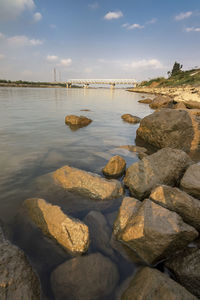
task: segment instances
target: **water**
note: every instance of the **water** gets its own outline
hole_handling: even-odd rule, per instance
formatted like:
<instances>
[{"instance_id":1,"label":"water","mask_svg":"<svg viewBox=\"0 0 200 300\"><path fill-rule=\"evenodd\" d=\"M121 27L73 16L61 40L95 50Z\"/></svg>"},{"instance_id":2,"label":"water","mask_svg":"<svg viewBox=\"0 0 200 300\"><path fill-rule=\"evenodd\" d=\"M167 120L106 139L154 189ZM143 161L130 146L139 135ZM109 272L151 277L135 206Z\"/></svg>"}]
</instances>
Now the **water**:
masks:
<instances>
[{"instance_id":1,"label":"water","mask_svg":"<svg viewBox=\"0 0 200 300\"><path fill-rule=\"evenodd\" d=\"M142 95L128 92L120 89L111 90L107 89L64 89L54 88L50 89L28 88L0 88L0 138L1 142L0 153L0 219L8 225L10 238L24 250L40 275L46 299L53 299L49 286L49 275L52 269L68 257L58 247L44 238L39 231L28 227L24 228L23 222L17 217L22 203L26 198L35 196L35 190L32 184L37 177L52 171L66 164L88 171L101 174L101 170L112 156L118 154L125 158L128 166L138 160L137 155L126 150L117 148L122 145L135 144L135 136L138 125L129 124L122 121L121 114L130 113L142 118L152 112L148 105L138 103L137 100L141 99ZM73 132L65 123L64 119L67 114L85 115L94 121L88 126ZM69 207L65 205L63 199L49 199L48 201L59 203L64 210L69 211L77 217L83 218L88 210L73 209L73 204ZM126 263L118 257L119 268L121 281L134 270L134 265L126 268ZM101 211L107 216L116 213L116 206ZM49 259L44 257L50 246L54 249ZM87 108L91 111L79 111Z\"/></svg>"}]
</instances>

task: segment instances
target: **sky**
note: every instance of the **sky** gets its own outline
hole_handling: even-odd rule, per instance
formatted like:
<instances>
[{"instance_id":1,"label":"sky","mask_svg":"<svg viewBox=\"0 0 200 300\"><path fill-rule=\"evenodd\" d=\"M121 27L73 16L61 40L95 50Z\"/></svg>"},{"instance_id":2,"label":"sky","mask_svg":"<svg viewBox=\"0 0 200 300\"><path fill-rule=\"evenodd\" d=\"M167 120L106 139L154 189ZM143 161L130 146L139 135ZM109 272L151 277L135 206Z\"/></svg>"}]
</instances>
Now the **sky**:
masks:
<instances>
[{"instance_id":1,"label":"sky","mask_svg":"<svg viewBox=\"0 0 200 300\"><path fill-rule=\"evenodd\" d=\"M122 0L17 0L0 0L0 79L44 81L54 81L54 68L56 68L57 81L64 81L70 79L102 79L107 78L116 79L120 78L127 79L145 80L159 76L167 76L167 71L171 70L175 61L181 63L184 70L200 66L200 0Z\"/></svg>"}]
</instances>

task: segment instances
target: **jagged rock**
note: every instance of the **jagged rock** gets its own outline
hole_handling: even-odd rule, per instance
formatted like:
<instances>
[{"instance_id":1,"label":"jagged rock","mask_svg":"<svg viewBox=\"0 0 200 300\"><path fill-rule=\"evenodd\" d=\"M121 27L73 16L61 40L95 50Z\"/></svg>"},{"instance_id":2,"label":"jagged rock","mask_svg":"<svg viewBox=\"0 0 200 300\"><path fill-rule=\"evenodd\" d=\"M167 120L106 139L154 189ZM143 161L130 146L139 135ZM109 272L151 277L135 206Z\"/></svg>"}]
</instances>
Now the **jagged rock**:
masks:
<instances>
[{"instance_id":1,"label":"jagged rock","mask_svg":"<svg viewBox=\"0 0 200 300\"><path fill-rule=\"evenodd\" d=\"M196 199L184 192L177 188L173 188L168 186L162 185L157 187L152 191L150 195L150 199L156 203L170 210L174 211L180 215L182 217L184 221L194 227L199 231L200 229L200 201Z\"/></svg>"},{"instance_id":2,"label":"jagged rock","mask_svg":"<svg viewBox=\"0 0 200 300\"><path fill-rule=\"evenodd\" d=\"M146 142L158 148L170 147L173 148L181 149L187 152L194 151L198 149L200 138L200 132L198 127L199 125L196 117L191 114L186 110L162 109L146 117L141 120L139 128L137 130L137 136L141 138Z\"/></svg>"},{"instance_id":3,"label":"jagged rock","mask_svg":"<svg viewBox=\"0 0 200 300\"><path fill-rule=\"evenodd\" d=\"M143 152L139 152L137 155L140 160L141 160L146 157L148 156L148 154Z\"/></svg>"},{"instance_id":4,"label":"jagged rock","mask_svg":"<svg viewBox=\"0 0 200 300\"><path fill-rule=\"evenodd\" d=\"M165 264L172 272L175 276L176 280L182 285L188 289L188 290L199 298L200 298L200 249L196 248L187 248L165 263Z\"/></svg>"},{"instance_id":5,"label":"jagged rock","mask_svg":"<svg viewBox=\"0 0 200 300\"><path fill-rule=\"evenodd\" d=\"M138 101L140 103L149 104L153 102L153 99L147 98L146 99L142 99Z\"/></svg>"},{"instance_id":6,"label":"jagged rock","mask_svg":"<svg viewBox=\"0 0 200 300\"><path fill-rule=\"evenodd\" d=\"M155 269L152 269L148 267L143 267L145 268L140 269L133 278L129 285L128 289L122 294L121 300L170 300L197 300L197 298L186 290L186 289L170 278L166 274L162 273Z\"/></svg>"},{"instance_id":7,"label":"jagged rock","mask_svg":"<svg viewBox=\"0 0 200 300\"><path fill-rule=\"evenodd\" d=\"M139 123L141 119L139 117L131 115L132 114L125 114L120 117L126 122L134 124Z\"/></svg>"},{"instance_id":8,"label":"jagged rock","mask_svg":"<svg viewBox=\"0 0 200 300\"><path fill-rule=\"evenodd\" d=\"M84 219L84 223L88 224L90 234L90 238L92 246L96 249L97 249L106 255L112 256L115 254L114 253L110 245L111 230L108 224L106 219L100 212L96 211L90 211Z\"/></svg>"},{"instance_id":9,"label":"jagged rock","mask_svg":"<svg viewBox=\"0 0 200 300\"><path fill-rule=\"evenodd\" d=\"M107 299L108 296L111 295L118 282L119 276L117 268L113 262L106 257L99 253L95 253L87 256L77 257L67 261L56 268L52 273L51 278L52 288L56 299L61 300L61 299L70 300L96 300Z\"/></svg>"},{"instance_id":10,"label":"jagged rock","mask_svg":"<svg viewBox=\"0 0 200 300\"><path fill-rule=\"evenodd\" d=\"M34 272L27 259L23 251L14 245L12 245L9 241L4 239L3 234L2 235L3 239L1 239L0 248L0 264L1 268L0 277L0 300L12 300L16 299L16 300L20 299L29 300L40 300L40 283L38 278Z\"/></svg>"},{"instance_id":11,"label":"jagged rock","mask_svg":"<svg viewBox=\"0 0 200 300\"><path fill-rule=\"evenodd\" d=\"M116 180L108 180L103 178L98 175L93 173L87 172L68 166L64 166L53 173L53 177L56 183L64 188L64 189L81 194L93 199L99 199L103 200L117 198L123 195L123 189L121 183Z\"/></svg>"},{"instance_id":12,"label":"jagged rock","mask_svg":"<svg viewBox=\"0 0 200 300\"><path fill-rule=\"evenodd\" d=\"M189 194L199 199L200 199L200 165L198 164L193 164L187 169L181 181L180 185L181 189L182 189Z\"/></svg>"},{"instance_id":13,"label":"jagged rock","mask_svg":"<svg viewBox=\"0 0 200 300\"><path fill-rule=\"evenodd\" d=\"M121 157L117 155L115 156L113 156L102 170L103 174L108 177L111 178L117 178L122 176L125 171L126 167L126 161Z\"/></svg>"},{"instance_id":14,"label":"jagged rock","mask_svg":"<svg viewBox=\"0 0 200 300\"><path fill-rule=\"evenodd\" d=\"M166 258L176 251L177 251L191 242L198 236L198 232L194 228L183 222L182 218L178 214L160 206L147 199L142 202L142 203L136 213L134 213L125 227L121 232L117 232L117 238L136 252L143 260L149 264L154 264Z\"/></svg>"},{"instance_id":15,"label":"jagged rock","mask_svg":"<svg viewBox=\"0 0 200 300\"><path fill-rule=\"evenodd\" d=\"M126 174L124 180L124 184L129 187L131 194L138 199L143 199L146 197L148 197L152 189L156 187L156 185L160 184L171 185L175 185L183 174L186 169L191 163L189 156L184 152L180 150L168 148L165 148L160 150L155 153L144 158L140 161L133 164L127 169Z\"/></svg>"},{"instance_id":16,"label":"jagged rock","mask_svg":"<svg viewBox=\"0 0 200 300\"><path fill-rule=\"evenodd\" d=\"M43 199L34 198L24 200L23 207L28 215L35 224L41 229L44 234L53 239L57 241L65 250L73 255L83 253L87 251L89 246L89 232L88 228L84 223L77 219L70 217L63 213L60 207L48 203Z\"/></svg>"},{"instance_id":17,"label":"jagged rock","mask_svg":"<svg viewBox=\"0 0 200 300\"><path fill-rule=\"evenodd\" d=\"M169 103L173 102L171 97L167 96L163 96L160 95L156 96L150 104L149 103L150 108L155 109L157 109L163 107L168 107Z\"/></svg>"},{"instance_id":18,"label":"jagged rock","mask_svg":"<svg viewBox=\"0 0 200 300\"><path fill-rule=\"evenodd\" d=\"M186 107L184 103L183 102L179 102L174 105L174 109L186 109Z\"/></svg>"},{"instance_id":19,"label":"jagged rock","mask_svg":"<svg viewBox=\"0 0 200 300\"><path fill-rule=\"evenodd\" d=\"M193 100L189 101L184 101L185 106L190 109L200 109L200 102L196 101L191 101Z\"/></svg>"},{"instance_id":20,"label":"jagged rock","mask_svg":"<svg viewBox=\"0 0 200 300\"><path fill-rule=\"evenodd\" d=\"M76 129L87 126L88 125L92 122L92 120L84 116L69 115L65 117L65 123L70 126L71 129Z\"/></svg>"}]
</instances>

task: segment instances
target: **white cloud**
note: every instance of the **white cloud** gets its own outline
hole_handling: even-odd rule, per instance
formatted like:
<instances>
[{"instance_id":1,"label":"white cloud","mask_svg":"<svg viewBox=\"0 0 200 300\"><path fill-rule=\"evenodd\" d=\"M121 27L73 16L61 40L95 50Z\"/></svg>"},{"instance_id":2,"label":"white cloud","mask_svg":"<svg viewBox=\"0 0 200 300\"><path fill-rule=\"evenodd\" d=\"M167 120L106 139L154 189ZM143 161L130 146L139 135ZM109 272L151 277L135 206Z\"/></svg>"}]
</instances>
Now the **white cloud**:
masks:
<instances>
[{"instance_id":1,"label":"white cloud","mask_svg":"<svg viewBox=\"0 0 200 300\"><path fill-rule=\"evenodd\" d=\"M142 29L145 27L143 25L137 24L136 23L131 25L125 28L129 29L128 30L138 29Z\"/></svg>"},{"instance_id":2,"label":"white cloud","mask_svg":"<svg viewBox=\"0 0 200 300\"><path fill-rule=\"evenodd\" d=\"M121 11L117 11L115 12L108 12L104 17L104 19L109 20L115 19L119 19L119 18L123 17L123 13Z\"/></svg>"},{"instance_id":3,"label":"white cloud","mask_svg":"<svg viewBox=\"0 0 200 300\"><path fill-rule=\"evenodd\" d=\"M31 10L35 8L35 5L33 0L0 0L0 19L5 20L14 19L20 15L23 11L27 10Z\"/></svg>"},{"instance_id":4,"label":"white cloud","mask_svg":"<svg viewBox=\"0 0 200 300\"><path fill-rule=\"evenodd\" d=\"M47 55L46 60L49 62L53 62L58 61L58 56L54 55Z\"/></svg>"},{"instance_id":5,"label":"white cloud","mask_svg":"<svg viewBox=\"0 0 200 300\"><path fill-rule=\"evenodd\" d=\"M121 27L125 28L129 26L131 24L127 23L125 23L121 25L123 26Z\"/></svg>"},{"instance_id":6,"label":"white cloud","mask_svg":"<svg viewBox=\"0 0 200 300\"><path fill-rule=\"evenodd\" d=\"M183 12L175 16L175 20L178 21L191 17L193 13L192 11L187 11L189 12Z\"/></svg>"},{"instance_id":7,"label":"white cloud","mask_svg":"<svg viewBox=\"0 0 200 300\"><path fill-rule=\"evenodd\" d=\"M99 8L99 5L97 1L95 2L94 2L90 4L88 4L88 6L89 8L94 10Z\"/></svg>"},{"instance_id":8,"label":"white cloud","mask_svg":"<svg viewBox=\"0 0 200 300\"><path fill-rule=\"evenodd\" d=\"M9 38L7 38L8 43L12 45L13 46L19 46L17 47L26 46L35 46L43 44L43 42L41 40L37 39L30 39L26 36L22 35L18 36L14 36Z\"/></svg>"},{"instance_id":9,"label":"white cloud","mask_svg":"<svg viewBox=\"0 0 200 300\"><path fill-rule=\"evenodd\" d=\"M146 24L153 24L157 22L157 19L156 18L152 18L151 20L146 22Z\"/></svg>"},{"instance_id":10,"label":"white cloud","mask_svg":"<svg viewBox=\"0 0 200 300\"><path fill-rule=\"evenodd\" d=\"M0 53L0 60L5 58L5 55Z\"/></svg>"},{"instance_id":11,"label":"white cloud","mask_svg":"<svg viewBox=\"0 0 200 300\"><path fill-rule=\"evenodd\" d=\"M62 66L65 66L66 67L71 65L72 61L72 59L70 58L66 59L62 59L60 60L60 64L58 65Z\"/></svg>"},{"instance_id":12,"label":"white cloud","mask_svg":"<svg viewBox=\"0 0 200 300\"><path fill-rule=\"evenodd\" d=\"M36 12L33 16L34 22L37 22L41 20L42 18L42 14L38 12Z\"/></svg>"},{"instance_id":13,"label":"white cloud","mask_svg":"<svg viewBox=\"0 0 200 300\"><path fill-rule=\"evenodd\" d=\"M161 62L159 60L155 59L151 59L147 60L148 59L141 59L143 60L134 61L129 64L130 67L135 68L150 68L148 67L158 69L163 68L163 66Z\"/></svg>"},{"instance_id":14,"label":"white cloud","mask_svg":"<svg viewBox=\"0 0 200 300\"><path fill-rule=\"evenodd\" d=\"M200 32L200 27L188 27L184 30L187 32Z\"/></svg>"}]
</instances>

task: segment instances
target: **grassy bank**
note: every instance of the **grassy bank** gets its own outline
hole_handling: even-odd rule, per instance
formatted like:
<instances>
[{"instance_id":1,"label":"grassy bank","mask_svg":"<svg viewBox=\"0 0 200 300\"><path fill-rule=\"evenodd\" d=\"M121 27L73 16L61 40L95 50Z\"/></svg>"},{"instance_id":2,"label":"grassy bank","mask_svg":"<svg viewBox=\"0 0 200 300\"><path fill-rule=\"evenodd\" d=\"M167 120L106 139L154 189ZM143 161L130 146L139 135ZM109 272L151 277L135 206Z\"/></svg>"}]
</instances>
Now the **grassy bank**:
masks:
<instances>
[{"instance_id":1,"label":"grassy bank","mask_svg":"<svg viewBox=\"0 0 200 300\"><path fill-rule=\"evenodd\" d=\"M21 80L15 81L0 79L0 88L1 86L8 87L44 87L42 88L57 87L66 88L66 84L65 83L61 83L43 82L23 81ZM75 88L79 88L79 86L74 86L74 85L71 87Z\"/></svg>"}]
</instances>

